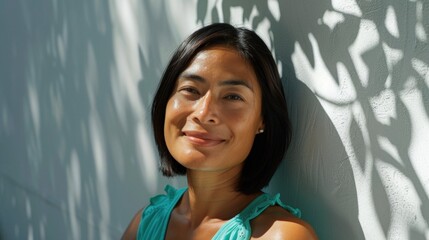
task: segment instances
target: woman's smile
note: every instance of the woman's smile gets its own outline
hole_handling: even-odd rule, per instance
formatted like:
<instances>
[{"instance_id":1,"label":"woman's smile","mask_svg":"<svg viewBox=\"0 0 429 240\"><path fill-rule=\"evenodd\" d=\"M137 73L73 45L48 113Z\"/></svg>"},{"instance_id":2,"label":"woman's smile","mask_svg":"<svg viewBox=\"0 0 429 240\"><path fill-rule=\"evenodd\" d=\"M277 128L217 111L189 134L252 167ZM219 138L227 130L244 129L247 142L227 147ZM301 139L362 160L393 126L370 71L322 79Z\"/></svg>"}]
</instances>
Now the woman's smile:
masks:
<instances>
[{"instance_id":1,"label":"woman's smile","mask_svg":"<svg viewBox=\"0 0 429 240\"><path fill-rule=\"evenodd\" d=\"M197 146L206 147L211 147L216 146L224 142L225 140L208 133L201 132L195 131L183 131L184 137L192 144Z\"/></svg>"}]
</instances>

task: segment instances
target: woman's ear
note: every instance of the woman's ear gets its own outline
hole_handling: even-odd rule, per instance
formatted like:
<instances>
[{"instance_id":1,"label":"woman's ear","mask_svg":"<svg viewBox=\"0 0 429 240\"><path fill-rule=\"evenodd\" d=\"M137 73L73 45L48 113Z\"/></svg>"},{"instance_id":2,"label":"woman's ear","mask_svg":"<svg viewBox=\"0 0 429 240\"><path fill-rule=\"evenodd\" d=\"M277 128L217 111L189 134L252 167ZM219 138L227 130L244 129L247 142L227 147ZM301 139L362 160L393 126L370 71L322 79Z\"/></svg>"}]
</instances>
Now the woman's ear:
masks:
<instances>
[{"instance_id":1,"label":"woman's ear","mask_svg":"<svg viewBox=\"0 0 429 240\"><path fill-rule=\"evenodd\" d=\"M258 134L263 133L265 128L265 125L262 121L258 129L257 130L256 134Z\"/></svg>"}]
</instances>

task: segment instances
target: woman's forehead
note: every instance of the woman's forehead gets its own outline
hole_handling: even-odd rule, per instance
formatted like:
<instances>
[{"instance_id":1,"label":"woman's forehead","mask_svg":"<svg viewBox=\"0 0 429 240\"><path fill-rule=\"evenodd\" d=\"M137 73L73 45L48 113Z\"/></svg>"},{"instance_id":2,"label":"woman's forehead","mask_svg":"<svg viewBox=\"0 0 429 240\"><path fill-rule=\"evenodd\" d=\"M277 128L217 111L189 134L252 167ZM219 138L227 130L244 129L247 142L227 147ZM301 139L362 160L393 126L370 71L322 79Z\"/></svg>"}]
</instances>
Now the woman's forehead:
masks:
<instances>
[{"instance_id":1,"label":"woman's forehead","mask_svg":"<svg viewBox=\"0 0 429 240\"><path fill-rule=\"evenodd\" d=\"M223 67L226 69L236 69L240 67L248 71L254 72L254 69L251 63L241 55L239 51L231 47L223 46L211 46L213 47L206 48L198 52L193 58L190 62L187 67L184 71L189 70L200 70L201 68L208 69L212 68L214 63L218 67Z\"/></svg>"}]
</instances>

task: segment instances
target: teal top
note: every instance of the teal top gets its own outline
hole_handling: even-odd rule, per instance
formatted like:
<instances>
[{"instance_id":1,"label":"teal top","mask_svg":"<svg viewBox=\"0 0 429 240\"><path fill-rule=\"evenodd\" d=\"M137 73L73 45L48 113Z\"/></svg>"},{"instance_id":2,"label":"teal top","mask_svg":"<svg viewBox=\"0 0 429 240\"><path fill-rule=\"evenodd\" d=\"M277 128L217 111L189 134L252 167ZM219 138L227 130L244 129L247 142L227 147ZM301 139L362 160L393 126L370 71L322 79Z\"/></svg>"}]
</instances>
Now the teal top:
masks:
<instances>
[{"instance_id":1,"label":"teal top","mask_svg":"<svg viewBox=\"0 0 429 240\"><path fill-rule=\"evenodd\" d=\"M169 220L172 211L187 189L187 188L178 189L178 190L168 185L165 187L166 195L158 195L150 199L150 205L144 210L138 230L137 235L137 240L160 239L164 239L166 233ZM301 213L299 209L293 208L282 203L280 199L280 194L276 194L275 197L263 192L263 194L254 199L244 210L228 221L221 227L212 239L215 240L240 239L238 240L250 239L251 235L251 228L250 221L260 215L264 210L270 206L279 205L297 217L301 218Z\"/></svg>"}]
</instances>

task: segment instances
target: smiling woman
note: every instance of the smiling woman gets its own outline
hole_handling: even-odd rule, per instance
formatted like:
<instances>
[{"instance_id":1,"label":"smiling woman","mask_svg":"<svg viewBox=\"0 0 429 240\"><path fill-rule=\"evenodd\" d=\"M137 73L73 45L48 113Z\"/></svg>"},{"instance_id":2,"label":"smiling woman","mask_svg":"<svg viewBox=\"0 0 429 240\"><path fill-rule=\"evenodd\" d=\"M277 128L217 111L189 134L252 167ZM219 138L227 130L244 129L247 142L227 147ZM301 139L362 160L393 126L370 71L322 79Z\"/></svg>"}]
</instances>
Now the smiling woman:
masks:
<instances>
[{"instance_id":1,"label":"smiling woman","mask_svg":"<svg viewBox=\"0 0 429 240\"><path fill-rule=\"evenodd\" d=\"M187 169L188 174L192 172L198 173L202 170L209 171L218 171L236 168L242 168L242 164L251 150L256 133L263 128L261 109L261 92L255 75L250 65L233 48L214 46L199 52L186 70L180 75L172 95L167 104L164 128L164 133L166 145L174 159Z\"/></svg>"},{"instance_id":2,"label":"smiling woman","mask_svg":"<svg viewBox=\"0 0 429 240\"><path fill-rule=\"evenodd\" d=\"M242 28L236 28L228 24L212 24L195 32L181 44L174 54L164 73L152 106L152 122L156 141L161 159L160 169L165 176L186 175L189 187L177 190L167 185L165 194L151 198L151 204L136 214L124 234L122 239L313 239L317 238L311 227L300 218L300 211L282 203L279 196L272 196L260 190L267 185L284 155L290 142L291 132L283 90L275 62L269 50L262 40L252 31Z\"/></svg>"}]
</instances>

